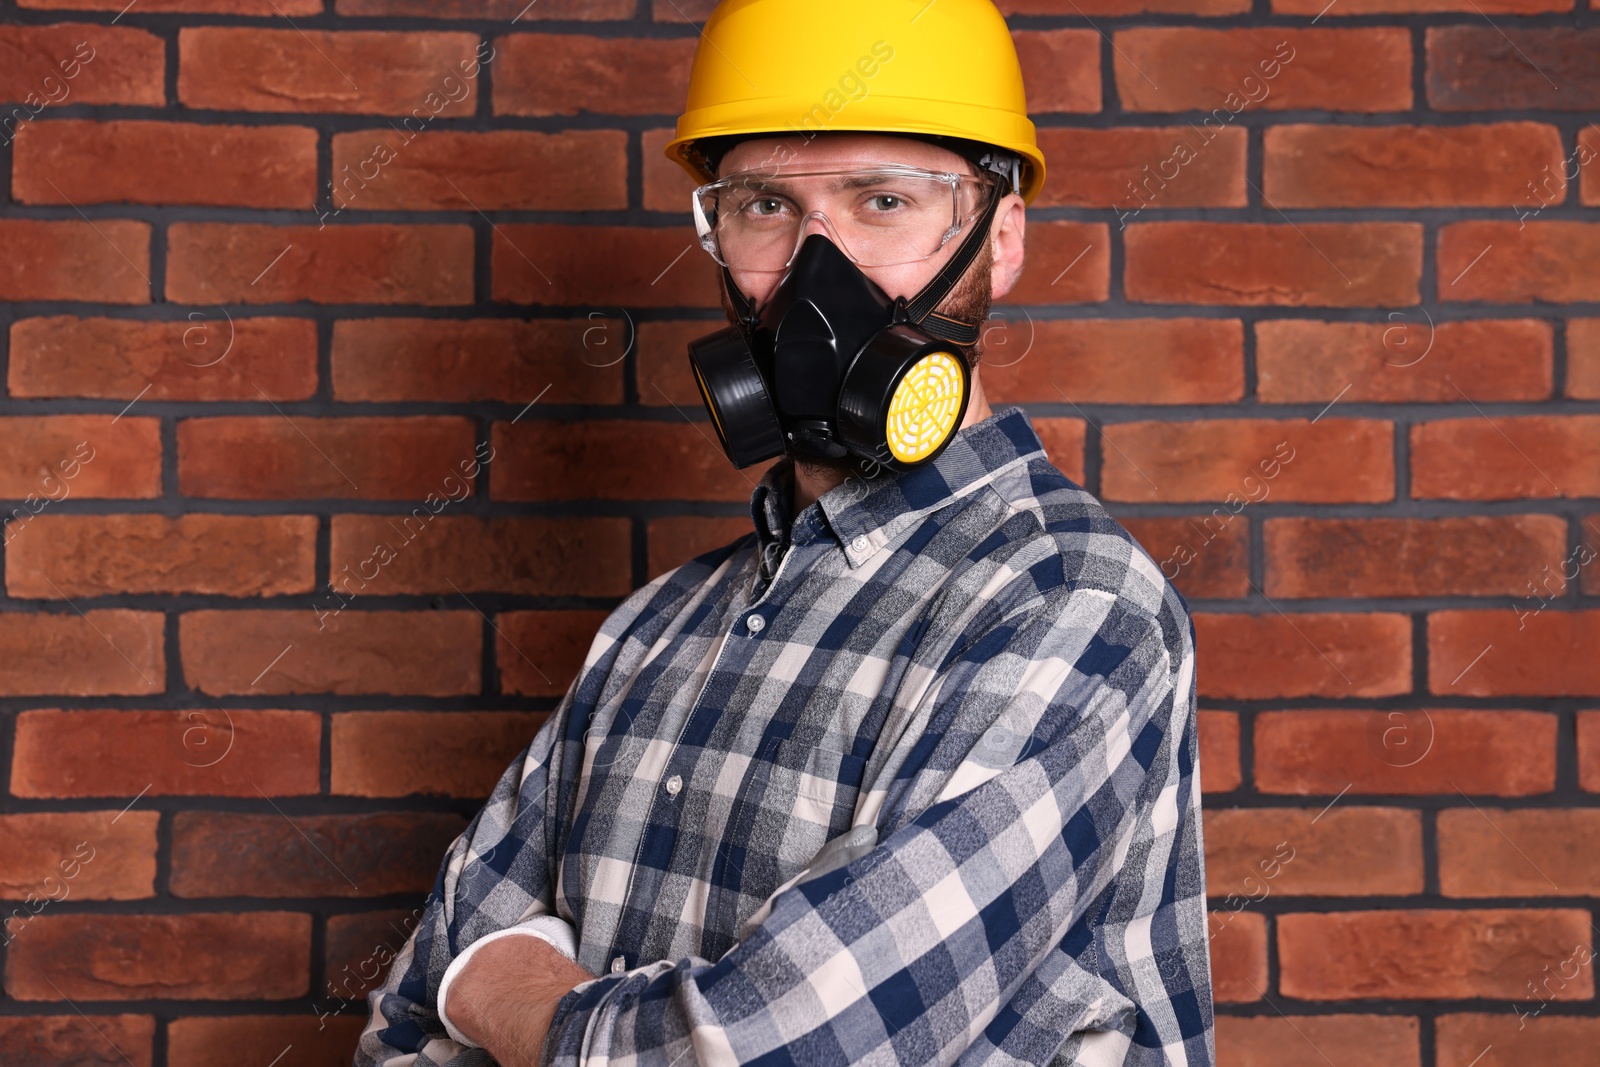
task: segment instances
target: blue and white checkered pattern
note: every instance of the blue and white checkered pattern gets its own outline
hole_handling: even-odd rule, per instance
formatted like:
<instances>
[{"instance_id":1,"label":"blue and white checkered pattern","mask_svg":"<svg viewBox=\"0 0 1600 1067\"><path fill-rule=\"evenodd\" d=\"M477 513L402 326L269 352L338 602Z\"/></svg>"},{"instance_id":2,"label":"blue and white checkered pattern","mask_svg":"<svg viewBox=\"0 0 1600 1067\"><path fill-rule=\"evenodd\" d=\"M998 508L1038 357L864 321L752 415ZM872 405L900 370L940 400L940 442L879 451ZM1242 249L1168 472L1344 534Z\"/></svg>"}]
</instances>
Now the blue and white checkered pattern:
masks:
<instances>
[{"instance_id":1,"label":"blue and white checkered pattern","mask_svg":"<svg viewBox=\"0 0 1600 1067\"><path fill-rule=\"evenodd\" d=\"M435 1013L439 981L452 959L481 936L552 911L578 929L578 961L597 975L560 1001L543 1059L558 1065L855 1064L1213 1065L1214 1051L1197 754L1193 630L1186 604L1151 559L1093 498L1051 465L1028 415L1004 406L959 434L936 460L912 471L849 479L789 522L793 467L787 458L768 471L751 499L756 531L660 576L628 597L603 623L569 692L445 857L423 920L370 1002L356 1067L478 1067L488 1054L450 1041Z\"/></svg>"}]
</instances>

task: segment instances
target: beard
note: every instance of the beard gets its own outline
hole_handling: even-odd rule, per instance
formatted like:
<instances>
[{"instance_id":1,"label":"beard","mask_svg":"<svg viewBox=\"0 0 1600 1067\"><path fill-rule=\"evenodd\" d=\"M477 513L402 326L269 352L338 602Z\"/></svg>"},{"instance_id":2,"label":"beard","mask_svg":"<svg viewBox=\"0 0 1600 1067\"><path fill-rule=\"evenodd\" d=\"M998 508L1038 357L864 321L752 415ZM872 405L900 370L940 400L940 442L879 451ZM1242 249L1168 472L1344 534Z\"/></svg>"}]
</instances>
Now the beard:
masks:
<instances>
[{"instance_id":1,"label":"beard","mask_svg":"<svg viewBox=\"0 0 1600 1067\"><path fill-rule=\"evenodd\" d=\"M986 240L972 263L954 288L935 308L940 314L976 326L981 330L991 311L993 252L992 243ZM863 467L869 462L852 457L832 458L803 456L786 447L786 454L798 469L815 478L830 472L864 474ZM974 370L980 365L982 353L982 332L973 345L955 345ZM739 318L724 287L721 293L722 307L729 322L737 325Z\"/></svg>"}]
</instances>

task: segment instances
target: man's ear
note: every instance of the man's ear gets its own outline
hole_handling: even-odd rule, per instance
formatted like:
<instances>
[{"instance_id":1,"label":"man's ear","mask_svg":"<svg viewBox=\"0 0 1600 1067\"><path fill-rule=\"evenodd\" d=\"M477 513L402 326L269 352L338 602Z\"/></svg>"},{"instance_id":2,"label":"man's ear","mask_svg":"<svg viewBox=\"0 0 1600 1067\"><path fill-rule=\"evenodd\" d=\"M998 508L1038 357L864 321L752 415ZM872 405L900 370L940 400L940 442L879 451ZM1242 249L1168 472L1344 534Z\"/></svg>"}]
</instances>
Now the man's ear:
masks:
<instances>
[{"instance_id":1,"label":"man's ear","mask_svg":"<svg viewBox=\"0 0 1600 1067\"><path fill-rule=\"evenodd\" d=\"M1009 294L1021 276L1025 257L1026 205L1021 196L1014 193L1007 195L998 208L991 226L991 243L993 255L993 264L991 272L991 299L997 301Z\"/></svg>"}]
</instances>

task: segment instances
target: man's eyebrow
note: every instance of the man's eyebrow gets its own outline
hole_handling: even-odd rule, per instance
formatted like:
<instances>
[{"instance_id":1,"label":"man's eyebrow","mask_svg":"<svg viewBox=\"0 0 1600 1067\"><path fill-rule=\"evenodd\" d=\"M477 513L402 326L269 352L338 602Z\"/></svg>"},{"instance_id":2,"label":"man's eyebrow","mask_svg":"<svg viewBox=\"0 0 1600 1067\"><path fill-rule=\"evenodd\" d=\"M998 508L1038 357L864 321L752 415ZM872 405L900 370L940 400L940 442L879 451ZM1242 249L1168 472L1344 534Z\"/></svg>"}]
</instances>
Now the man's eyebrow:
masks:
<instances>
[{"instance_id":1,"label":"man's eyebrow","mask_svg":"<svg viewBox=\"0 0 1600 1067\"><path fill-rule=\"evenodd\" d=\"M828 185L833 189L854 189L870 187L902 175L887 171L876 171L857 174L841 175ZM752 190L789 192L788 180L783 176L765 177L758 174L753 174L748 177L739 179L739 187Z\"/></svg>"}]
</instances>

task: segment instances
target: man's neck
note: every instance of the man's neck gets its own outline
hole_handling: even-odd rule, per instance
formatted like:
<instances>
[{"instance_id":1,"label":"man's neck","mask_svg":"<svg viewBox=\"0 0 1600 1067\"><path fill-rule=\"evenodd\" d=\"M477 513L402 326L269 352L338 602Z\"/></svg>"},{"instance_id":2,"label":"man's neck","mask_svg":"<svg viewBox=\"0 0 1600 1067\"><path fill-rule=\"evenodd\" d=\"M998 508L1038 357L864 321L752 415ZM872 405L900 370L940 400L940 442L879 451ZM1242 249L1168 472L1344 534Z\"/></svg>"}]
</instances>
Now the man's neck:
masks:
<instances>
[{"instance_id":1,"label":"man's neck","mask_svg":"<svg viewBox=\"0 0 1600 1067\"><path fill-rule=\"evenodd\" d=\"M803 510L825 493L843 483L849 475L846 471L824 466L808 465L802 466L797 463L794 471L792 516L799 516ZM972 378L972 393L960 430L989 418L992 412L985 396L980 379L975 371Z\"/></svg>"}]
</instances>

